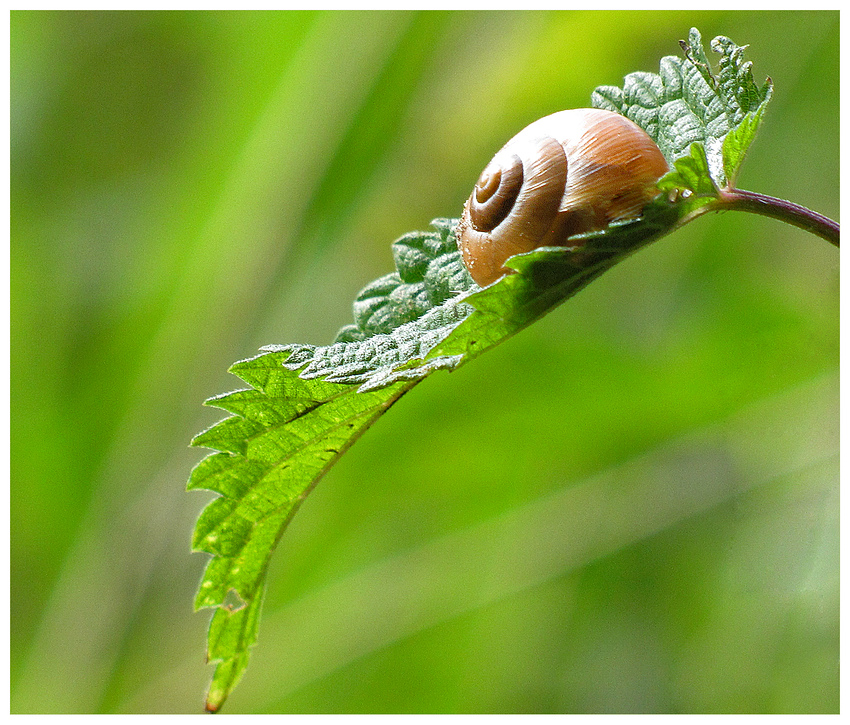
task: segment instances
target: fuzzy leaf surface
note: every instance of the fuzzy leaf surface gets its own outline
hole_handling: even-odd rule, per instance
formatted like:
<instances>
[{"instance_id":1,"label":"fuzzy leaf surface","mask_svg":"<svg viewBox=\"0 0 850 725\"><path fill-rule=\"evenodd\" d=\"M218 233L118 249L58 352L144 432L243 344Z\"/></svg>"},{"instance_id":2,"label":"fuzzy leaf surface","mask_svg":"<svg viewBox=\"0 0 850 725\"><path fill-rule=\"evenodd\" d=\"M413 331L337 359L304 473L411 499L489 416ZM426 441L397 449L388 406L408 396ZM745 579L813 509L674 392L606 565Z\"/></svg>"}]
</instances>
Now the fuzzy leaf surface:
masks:
<instances>
[{"instance_id":1,"label":"fuzzy leaf surface","mask_svg":"<svg viewBox=\"0 0 850 725\"><path fill-rule=\"evenodd\" d=\"M753 79L751 62L742 60L746 46L739 46L723 35L711 41L711 49L720 55L717 69L713 69L706 55L699 32L692 27L687 41L680 41L685 57L667 56L661 60L659 73L637 72L625 76L623 88L601 85L592 94L593 106L623 114L643 128L655 140L671 167L677 159L688 155L691 144L698 143L704 147L710 174L716 186L722 187L733 182L749 145L752 141L772 92L772 83L769 78L759 87Z\"/></svg>"}]
</instances>

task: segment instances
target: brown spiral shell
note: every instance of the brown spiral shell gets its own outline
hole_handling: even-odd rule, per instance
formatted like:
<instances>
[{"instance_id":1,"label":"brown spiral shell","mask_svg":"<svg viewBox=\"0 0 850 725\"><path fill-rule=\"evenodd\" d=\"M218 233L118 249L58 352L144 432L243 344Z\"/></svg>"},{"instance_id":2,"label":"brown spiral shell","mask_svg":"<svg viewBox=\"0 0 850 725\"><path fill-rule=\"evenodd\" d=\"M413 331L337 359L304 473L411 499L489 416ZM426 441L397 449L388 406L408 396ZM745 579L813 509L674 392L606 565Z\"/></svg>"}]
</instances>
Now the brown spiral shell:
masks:
<instances>
[{"instance_id":1,"label":"brown spiral shell","mask_svg":"<svg viewBox=\"0 0 850 725\"><path fill-rule=\"evenodd\" d=\"M502 265L511 256L543 246L561 246L574 234L603 229L612 221L637 217L645 205L657 194L656 183L668 170L666 160L652 139L640 128L624 116L600 109L573 109L552 114L532 123L509 141L485 168L465 205L457 233L459 247L471 276L481 287L491 283L508 271Z\"/></svg>"}]
</instances>

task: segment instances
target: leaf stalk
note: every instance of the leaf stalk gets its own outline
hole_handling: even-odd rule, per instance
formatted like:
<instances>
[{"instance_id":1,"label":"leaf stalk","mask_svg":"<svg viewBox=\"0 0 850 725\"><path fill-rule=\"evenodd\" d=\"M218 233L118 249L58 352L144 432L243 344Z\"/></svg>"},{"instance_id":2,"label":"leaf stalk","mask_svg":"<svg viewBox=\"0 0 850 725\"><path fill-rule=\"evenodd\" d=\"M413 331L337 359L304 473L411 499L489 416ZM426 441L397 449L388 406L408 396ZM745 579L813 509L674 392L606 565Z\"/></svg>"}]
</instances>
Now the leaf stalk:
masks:
<instances>
[{"instance_id":1,"label":"leaf stalk","mask_svg":"<svg viewBox=\"0 0 850 725\"><path fill-rule=\"evenodd\" d=\"M701 212L734 210L751 212L783 221L815 234L821 237L837 247L840 247L840 228L838 223L821 214L789 201L754 192L732 188L719 190L719 196L700 210Z\"/></svg>"}]
</instances>

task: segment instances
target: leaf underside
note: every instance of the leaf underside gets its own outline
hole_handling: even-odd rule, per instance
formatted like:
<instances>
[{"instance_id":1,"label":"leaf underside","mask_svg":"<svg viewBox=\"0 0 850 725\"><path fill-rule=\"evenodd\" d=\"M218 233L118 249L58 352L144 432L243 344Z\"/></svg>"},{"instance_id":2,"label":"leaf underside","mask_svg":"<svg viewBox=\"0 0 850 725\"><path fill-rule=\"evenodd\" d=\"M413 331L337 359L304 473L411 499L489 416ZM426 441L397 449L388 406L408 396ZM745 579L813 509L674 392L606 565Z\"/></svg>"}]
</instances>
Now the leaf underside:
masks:
<instances>
[{"instance_id":1,"label":"leaf underside","mask_svg":"<svg viewBox=\"0 0 850 725\"><path fill-rule=\"evenodd\" d=\"M211 555L196 596L195 608L215 608L209 629L207 659L216 665L205 708L217 712L241 677L256 639L269 560L289 521L323 474L407 390L436 370L452 370L498 344L560 304L619 261L675 228L687 215L734 178L772 92L769 79L760 89L753 82L750 64L742 60L743 48L720 36L711 45L722 57L716 74L710 68L695 28L684 45L686 58L663 58L660 74L634 73L625 78L624 88L600 87L592 94L593 105L622 113L644 127L659 145L672 169L658 184L662 193L645 209L640 219L612 224L607 230L572 237L569 247L543 248L507 260L512 272L483 290L473 282L462 263L454 233L457 219L434 219L433 231L408 233L391 245L397 270L367 285L354 300L354 322L342 328L331 346L272 345L229 369L250 387L208 399L207 404L224 410L231 415L194 438L191 444L214 450L192 470L187 489L206 489L219 495L199 515L192 541L193 550Z\"/></svg>"}]
</instances>

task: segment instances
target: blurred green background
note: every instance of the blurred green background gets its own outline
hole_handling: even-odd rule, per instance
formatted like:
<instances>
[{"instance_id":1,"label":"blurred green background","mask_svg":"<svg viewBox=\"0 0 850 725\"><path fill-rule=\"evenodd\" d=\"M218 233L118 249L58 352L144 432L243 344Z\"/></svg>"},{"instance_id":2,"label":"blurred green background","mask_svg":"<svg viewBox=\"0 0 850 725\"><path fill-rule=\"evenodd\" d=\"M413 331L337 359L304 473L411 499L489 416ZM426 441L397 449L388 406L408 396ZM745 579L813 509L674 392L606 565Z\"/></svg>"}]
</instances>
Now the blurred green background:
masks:
<instances>
[{"instance_id":1,"label":"blurred green background","mask_svg":"<svg viewBox=\"0 0 850 725\"><path fill-rule=\"evenodd\" d=\"M190 609L205 557L188 553L193 520L212 495L184 492L186 477L203 452L186 447L192 436L224 415L200 405L205 398L240 386L225 368L267 343L329 343L360 287L392 269L389 242L439 216L457 216L480 171L504 141L532 120L560 109L588 105L591 90L636 70L656 71L691 26L747 44L758 82L770 74L777 90L739 181L742 187L790 199L837 219L839 210L839 12L768 12L119 12L13 12L11 16L11 354L11 704L13 712L198 712L211 670L203 661L207 615ZM838 712L838 252L824 241L777 221L731 213L700 220L629 259L545 319L454 374L437 373L406 396L327 475L296 517L274 558L260 638L251 667L224 710L231 712Z\"/></svg>"}]
</instances>

